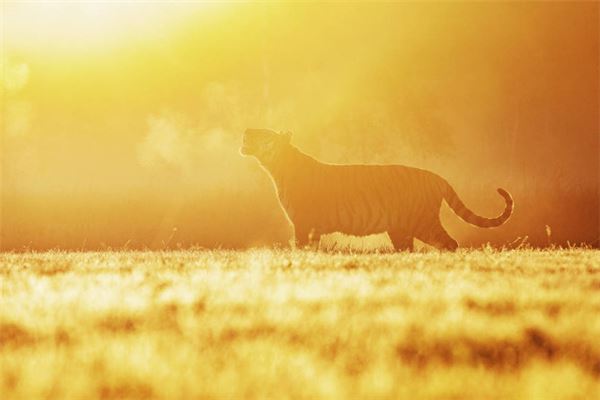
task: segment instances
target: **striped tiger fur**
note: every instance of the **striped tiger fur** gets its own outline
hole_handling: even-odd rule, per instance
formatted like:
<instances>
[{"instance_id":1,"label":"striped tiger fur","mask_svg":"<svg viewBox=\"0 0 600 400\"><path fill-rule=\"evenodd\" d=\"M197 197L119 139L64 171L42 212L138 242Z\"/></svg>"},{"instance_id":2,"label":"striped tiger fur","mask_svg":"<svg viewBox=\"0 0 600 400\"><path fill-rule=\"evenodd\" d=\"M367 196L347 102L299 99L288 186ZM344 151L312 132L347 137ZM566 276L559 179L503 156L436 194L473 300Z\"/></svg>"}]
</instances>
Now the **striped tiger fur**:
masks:
<instances>
[{"instance_id":1,"label":"striped tiger fur","mask_svg":"<svg viewBox=\"0 0 600 400\"><path fill-rule=\"evenodd\" d=\"M501 226L512 215L513 201L508 191L497 189L507 205L500 216L492 218L478 216L466 207L446 180L430 171L399 165L339 165L323 163L305 154L291 144L291 134L280 134L267 129L246 129L240 151L244 155L256 157L262 166L270 175L275 185L281 206L294 227L296 246L306 246L312 239L318 243L320 235L335 232L361 236L387 231L396 250L412 250L414 237L440 249L455 250L459 245L442 227L439 217L441 203L444 199L455 213L468 223L487 228Z\"/></svg>"}]
</instances>

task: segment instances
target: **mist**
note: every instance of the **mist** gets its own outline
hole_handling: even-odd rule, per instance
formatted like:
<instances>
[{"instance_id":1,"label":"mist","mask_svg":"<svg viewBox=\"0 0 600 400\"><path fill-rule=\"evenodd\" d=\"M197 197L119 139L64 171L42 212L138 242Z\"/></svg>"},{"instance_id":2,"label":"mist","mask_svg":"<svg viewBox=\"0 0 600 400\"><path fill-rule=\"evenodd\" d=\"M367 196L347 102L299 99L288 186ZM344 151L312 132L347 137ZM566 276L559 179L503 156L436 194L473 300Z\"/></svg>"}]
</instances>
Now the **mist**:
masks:
<instances>
[{"instance_id":1,"label":"mist","mask_svg":"<svg viewBox=\"0 0 600 400\"><path fill-rule=\"evenodd\" d=\"M515 214L507 224L491 231L469 226L443 205L443 223L462 246L531 244L537 246L577 244L600 245L599 158L599 28L597 3L471 3L409 4L237 4L209 11L195 10L159 35L138 36L117 46L66 52L64 43L46 45L43 52L18 40L26 28L12 29L9 22L5 34L6 50L2 53L3 85L1 171L0 250L202 247L232 248L287 244L292 232L277 201L272 182L254 159L242 157L238 150L243 130L252 126L293 132L292 144L323 161L339 163L397 163L431 170L447 178L470 208L486 217L498 214L504 205L495 188L505 187L515 198Z\"/></svg>"}]
</instances>

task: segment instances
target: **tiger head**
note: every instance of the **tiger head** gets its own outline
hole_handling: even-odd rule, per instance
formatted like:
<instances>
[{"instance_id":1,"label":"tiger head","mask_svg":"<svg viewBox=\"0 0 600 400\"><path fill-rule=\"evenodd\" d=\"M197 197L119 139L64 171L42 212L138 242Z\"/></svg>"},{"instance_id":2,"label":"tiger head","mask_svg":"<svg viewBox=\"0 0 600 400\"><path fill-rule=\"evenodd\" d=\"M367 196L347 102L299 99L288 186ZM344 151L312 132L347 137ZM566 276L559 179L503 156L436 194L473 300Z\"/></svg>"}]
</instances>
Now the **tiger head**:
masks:
<instances>
[{"instance_id":1,"label":"tiger head","mask_svg":"<svg viewBox=\"0 0 600 400\"><path fill-rule=\"evenodd\" d=\"M247 156L254 156L260 161L268 161L289 147L291 138L291 133L280 133L267 129L248 129L244 132L243 139L243 143L240 149L240 154Z\"/></svg>"}]
</instances>

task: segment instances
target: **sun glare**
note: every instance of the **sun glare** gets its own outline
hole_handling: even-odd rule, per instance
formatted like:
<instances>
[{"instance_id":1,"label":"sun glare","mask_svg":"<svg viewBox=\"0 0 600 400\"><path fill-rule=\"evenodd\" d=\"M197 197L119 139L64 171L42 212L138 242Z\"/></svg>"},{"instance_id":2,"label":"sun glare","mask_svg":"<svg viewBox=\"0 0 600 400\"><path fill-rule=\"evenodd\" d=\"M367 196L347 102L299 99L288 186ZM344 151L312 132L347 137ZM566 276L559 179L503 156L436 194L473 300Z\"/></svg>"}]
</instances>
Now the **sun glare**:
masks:
<instances>
[{"instance_id":1,"label":"sun glare","mask_svg":"<svg viewBox=\"0 0 600 400\"><path fill-rule=\"evenodd\" d=\"M217 5L213 3L188 3L173 4L158 2L115 2L81 1L73 2L61 1L29 2L9 1L2 6L5 40L10 47L37 52L74 52L84 50L104 49L122 45L134 40L156 40L174 28L181 19L201 9L204 13Z\"/></svg>"}]
</instances>

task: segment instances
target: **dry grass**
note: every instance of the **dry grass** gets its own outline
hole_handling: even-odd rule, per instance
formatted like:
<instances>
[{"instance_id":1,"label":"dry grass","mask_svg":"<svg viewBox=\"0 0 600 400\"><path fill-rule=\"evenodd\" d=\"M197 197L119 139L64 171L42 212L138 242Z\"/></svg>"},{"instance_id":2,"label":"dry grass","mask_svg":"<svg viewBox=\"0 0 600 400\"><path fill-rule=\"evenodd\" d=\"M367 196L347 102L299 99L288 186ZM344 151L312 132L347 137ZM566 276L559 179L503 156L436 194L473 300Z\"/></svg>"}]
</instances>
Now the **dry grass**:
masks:
<instances>
[{"instance_id":1,"label":"dry grass","mask_svg":"<svg viewBox=\"0 0 600 400\"><path fill-rule=\"evenodd\" d=\"M450 398L462 399L503 398L599 398L600 383L600 251L571 249L550 251L521 250L498 252L492 250L390 255L338 255L318 253L259 250L240 252L218 251L60 253L0 254L0 393L8 399L57 398Z\"/></svg>"}]
</instances>

